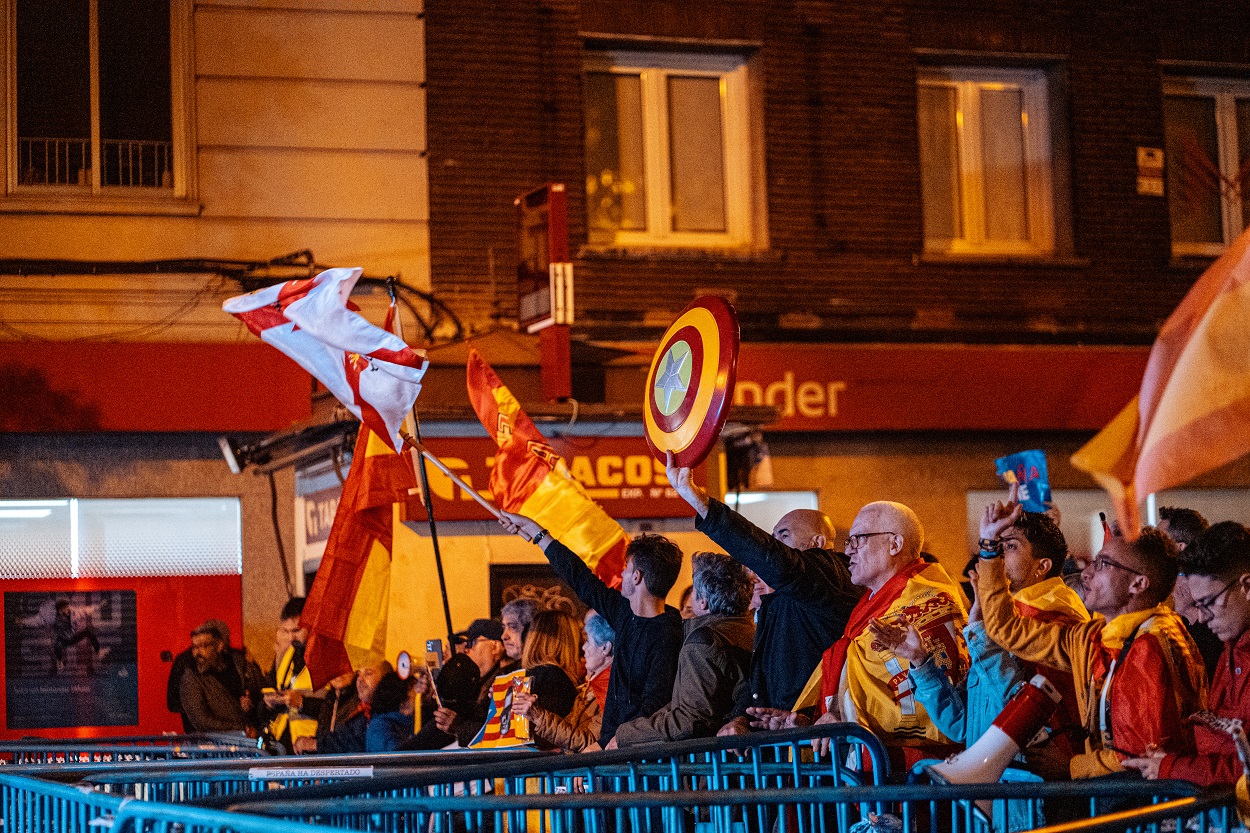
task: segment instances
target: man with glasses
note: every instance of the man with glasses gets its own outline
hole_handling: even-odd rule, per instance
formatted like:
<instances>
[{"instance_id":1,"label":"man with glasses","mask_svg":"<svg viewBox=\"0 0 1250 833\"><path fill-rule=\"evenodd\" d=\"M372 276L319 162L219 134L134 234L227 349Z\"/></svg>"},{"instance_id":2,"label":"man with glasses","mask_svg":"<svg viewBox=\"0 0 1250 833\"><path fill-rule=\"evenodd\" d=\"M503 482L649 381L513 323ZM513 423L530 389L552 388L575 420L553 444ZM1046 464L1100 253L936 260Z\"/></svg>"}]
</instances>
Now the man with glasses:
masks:
<instances>
[{"instance_id":1,"label":"man with glasses","mask_svg":"<svg viewBox=\"0 0 1250 833\"><path fill-rule=\"evenodd\" d=\"M1237 719L1250 726L1250 693L1247 689L1247 680L1250 676L1250 530L1236 522L1226 521L1211 526L1182 556L1182 566L1188 578L1197 619L1207 625L1226 645L1218 663L1209 698L1210 709L1217 717ZM1228 733L1199 724L1194 729L1196 752L1173 752L1157 750L1140 757L1124 761L1124 766L1139 770L1147 778L1180 778L1205 786L1234 785L1244 772L1232 738Z\"/></svg>"},{"instance_id":2,"label":"man with glasses","mask_svg":"<svg viewBox=\"0 0 1250 833\"><path fill-rule=\"evenodd\" d=\"M969 571L973 581L974 600L964 632L972 662L965 683L957 687L930 656L915 628L884 623L869 626L880 641L910 663L910 677L918 699L944 735L970 746L984 734L1003 709L1014 689L1037 673L1045 674L1064 697L1044 731L1024 750L1028 769L1048 780L1068 780L1069 761L1082 747L1084 734L1078 712L1072 675L1019 660L988 638L975 593L976 570ZM1069 624L1088 621L1089 615L1080 598L1059 577L1068 552L1063 533L1050 517L1041 513L1022 513L1013 525L997 534L1003 550L1002 558L1016 615ZM982 538L993 534L983 526Z\"/></svg>"},{"instance_id":3,"label":"man with glasses","mask_svg":"<svg viewBox=\"0 0 1250 833\"><path fill-rule=\"evenodd\" d=\"M1173 607L1185 621L1189 631L1203 658L1209 683L1215 673L1219 658L1224 648L1223 644L1200 619L1193 605L1186 576L1183 572L1177 579L1172 596ZM1195 544L1210 525L1200 513L1193 509L1178 507L1159 507L1157 528L1173 539L1178 552L1178 557L1184 560L1186 551Z\"/></svg>"},{"instance_id":4,"label":"man with glasses","mask_svg":"<svg viewBox=\"0 0 1250 833\"><path fill-rule=\"evenodd\" d=\"M439 673L437 682L442 704L433 712L433 724L423 727L420 744L409 748L430 749L443 747L455 739L466 747L486 720L489 699L495 677L518 666L506 654L505 627L499 620L482 618L474 620L466 630L456 634L464 646L463 652L452 657Z\"/></svg>"},{"instance_id":5,"label":"man with glasses","mask_svg":"<svg viewBox=\"0 0 1250 833\"><path fill-rule=\"evenodd\" d=\"M968 669L968 653L961 629L966 622L962 591L941 566L921 556L924 530L914 511L898 502L875 502L864 506L856 516L848 536L849 573L854 584L869 591L855 606L842 636L824 652L821 662L806 691L820 715L816 723L857 722L879 737L890 751L893 768L904 772L920 758L944 757L959 748L935 726L923 705L916 700L908 675L909 663L882 643L869 628L877 619L910 626L916 629L932 662L958 686ZM758 727L776 729L805 725L811 721L804 714L754 706L748 710ZM809 697L801 697L795 709L809 705Z\"/></svg>"},{"instance_id":6,"label":"man with glasses","mask_svg":"<svg viewBox=\"0 0 1250 833\"><path fill-rule=\"evenodd\" d=\"M1085 623L1065 624L1018 616L1014 607L1004 565L1002 535L1020 518L1022 507L1011 499L987 505L983 518L978 593L988 636L1018 658L1072 673L1080 717L1089 734L1084 752L1073 757L1069 768L1072 778L1092 777L1125 770L1122 762L1156 748L1170 752L1192 751L1192 732L1185 720L1204 705L1206 683L1201 659L1179 616L1165 604L1179 571L1173 541L1153 527L1144 528L1136 540L1111 535L1082 575L1085 605L1095 616Z\"/></svg>"},{"instance_id":7,"label":"man with glasses","mask_svg":"<svg viewBox=\"0 0 1250 833\"><path fill-rule=\"evenodd\" d=\"M778 521L771 536L720 502L692 480L690 468L675 468L670 457L667 473L670 483L696 512L696 527L757 576L771 591L760 596L748 685L720 735L749 733L751 720L744 714L750 705L791 710L825 649L842 635L846 622L862 591L853 586L843 555L833 550L835 531L829 518L816 510L793 510Z\"/></svg>"}]
</instances>

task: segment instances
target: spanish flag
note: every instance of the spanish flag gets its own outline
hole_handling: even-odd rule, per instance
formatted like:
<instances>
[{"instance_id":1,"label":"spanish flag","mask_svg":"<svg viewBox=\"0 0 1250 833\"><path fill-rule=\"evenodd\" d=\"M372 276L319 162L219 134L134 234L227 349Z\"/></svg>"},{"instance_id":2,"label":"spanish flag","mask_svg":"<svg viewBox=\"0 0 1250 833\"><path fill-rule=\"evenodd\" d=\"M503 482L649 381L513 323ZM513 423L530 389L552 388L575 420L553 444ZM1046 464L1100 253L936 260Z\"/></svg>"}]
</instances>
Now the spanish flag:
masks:
<instances>
[{"instance_id":1,"label":"spanish flag","mask_svg":"<svg viewBox=\"0 0 1250 833\"><path fill-rule=\"evenodd\" d=\"M397 454L382 438L362 424L325 550L301 620L309 632L305 658L314 690L323 686L334 677L383 658L385 648L393 534L393 504L404 499L416 482L410 456Z\"/></svg>"},{"instance_id":2,"label":"spanish flag","mask_svg":"<svg viewBox=\"0 0 1250 833\"><path fill-rule=\"evenodd\" d=\"M608 586L619 586L628 537L622 527L588 496L582 486L570 473L565 462L547 443L516 399L491 368L474 349L470 349L467 367L468 396L478 417L499 448L490 477L490 488L496 504L506 511L530 517L581 558Z\"/></svg>"},{"instance_id":3,"label":"spanish flag","mask_svg":"<svg viewBox=\"0 0 1250 833\"><path fill-rule=\"evenodd\" d=\"M1204 473L1235 460L1250 451L1250 233L1249 229L1201 276L1163 326L1150 355L1139 395L1106 427L1070 459L1074 466L1091 474L1110 494L1124 534L1135 537L1141 524L1137 501L1143 496L1180 485Z\"/></svg>"}]
</instances>

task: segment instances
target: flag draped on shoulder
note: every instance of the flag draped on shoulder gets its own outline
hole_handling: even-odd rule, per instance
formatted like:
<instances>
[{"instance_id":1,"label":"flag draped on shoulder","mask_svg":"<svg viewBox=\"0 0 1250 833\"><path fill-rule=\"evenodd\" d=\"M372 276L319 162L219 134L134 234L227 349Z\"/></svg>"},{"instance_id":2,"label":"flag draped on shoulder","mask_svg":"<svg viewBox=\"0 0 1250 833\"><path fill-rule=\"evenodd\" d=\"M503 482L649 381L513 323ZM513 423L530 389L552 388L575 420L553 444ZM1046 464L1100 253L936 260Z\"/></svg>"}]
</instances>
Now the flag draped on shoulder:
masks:
<instances>
[{"instance_id":1,"label":"flag draped on shoulder","mask_svg":"<svg viewBox=\"0 0 1250 833\"><path fill-rule=\"evenodd\" d=\"M244 322L251 332L287 355L320 381L338 400L394 450L399 450L398 432L418 394L427 363L424 352L410 347L399 337L366 321L348 299L363 270L356 268L332 268L312 278L285 282L227 300L222 308Z\"/></svg>"},{"instance_id":2,"label":"flag draped on shoulder","mask_svg":"<svg viewBox=\"0 0 1250 833\"><path fill-rule=\"evenodd\" d=\"M589 497L580 483L572 476L565 462L549 445L509 390L476 351L471 348L467 366L467 382L469 398L478 417L499 448L490 477L490 488L496 504L504 510L530 517L581 558L609 586L619 585L625 550L629 540L623 528Z\"/></svg>"},{"instance_id":3,"label":"flag draped on shoulder","mask_svg":"<svg viewBox=\"0 0 1250 833\"><path fill-rule=\"evenodd\" d=\"M416 482L409 455L397 454L375 433L362 424L322 560L304 610L302 623L309 631L305 657L314 689L324 686L331 678L384 658L393 535L393 503L403 499Z\"/></svg>"},{"instance_id":4,"label":"flag draped on shoulder","mask_svg":"<svg viewBox=\"0 0 1250 833\"><path fill-rule=\"evenodd\" d=\"M1090 473L1111 495L1122 530L1132 536L1140 526L1137 503L1141 496L1171 488L1236 459L1250 450L1250 233L1249 229L1201 276L1163 326L1150 354L1139 395L1071 459L1074 466Z\"/></svg>"}]
</instances>

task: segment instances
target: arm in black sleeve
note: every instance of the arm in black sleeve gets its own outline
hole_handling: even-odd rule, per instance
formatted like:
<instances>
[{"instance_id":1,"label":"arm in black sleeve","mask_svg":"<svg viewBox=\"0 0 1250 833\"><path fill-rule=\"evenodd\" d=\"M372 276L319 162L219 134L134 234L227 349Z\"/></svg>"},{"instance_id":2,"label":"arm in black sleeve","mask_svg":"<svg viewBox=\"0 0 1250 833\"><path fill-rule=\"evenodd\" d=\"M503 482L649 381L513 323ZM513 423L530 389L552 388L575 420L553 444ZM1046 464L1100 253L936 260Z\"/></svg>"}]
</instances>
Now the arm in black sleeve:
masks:
<instances>
[{"instance_id":1,"label":"arm in black sleeve","mask_svg":"<svg viewBox=\"0 0 1250 833\"><path fill-rule=\"evenodd\" d=\"M630 615L631 611L628 601L617 591L610 588L574 553L558 541L552 540L545 549L546 556L557 575L573 589L582 602L602 615L616 629L621 617Z\"/></svg>"},{"instance_id":2,"label":"arm in black sleeve","mask_svg":"<svg viewBox=\"0 0 1250 833\"><path fill-rule=\"evenodd\" d=\"M802 551L787 546L753 524L718 500L710 499L707 517L696 518L696 529L706 535L775 590L785 589L792 585L796 588L802 587L804 582L825 581L825 576L808 576L807 559L802 558ZM849 572L846 576L846 584L850 585Z\"/></svg>"}]
</instances>

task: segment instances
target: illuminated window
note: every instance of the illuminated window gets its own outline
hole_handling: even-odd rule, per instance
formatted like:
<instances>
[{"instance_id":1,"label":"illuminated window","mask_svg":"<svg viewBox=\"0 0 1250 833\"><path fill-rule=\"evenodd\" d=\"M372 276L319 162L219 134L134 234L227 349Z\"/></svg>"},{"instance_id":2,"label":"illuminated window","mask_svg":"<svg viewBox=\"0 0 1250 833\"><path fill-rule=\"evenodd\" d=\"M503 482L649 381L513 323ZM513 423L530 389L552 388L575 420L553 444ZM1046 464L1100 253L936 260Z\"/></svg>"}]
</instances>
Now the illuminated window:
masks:
<instances>
[{"instance_id":1,"label":"illuminated window","mask_svg":"<svg viewBox=\"0 0 1250 833\"><path fill-rule=\"evenodd\" d=\"M932 68L921 71L918 83L918 113L925 250L949 254L1044 255L1054 252L1054 196L1047 79L1044 71L976 68Z\"/></svg>"},{"instance_id":2,"label":"illuminated window","mask_svg":"<svg viewBox=\"0 0 1250 833\"><path fill-rule=\"evenodd\" d=\"M749 245L757 236L752 233L752 161L754 152L750 114L747 59L736 55L612 52L588 53L584 83L586 185L589 242L593 245L628 246L729 247Z\"/></svg>"},{"instance_id":3,"label":"illuminated window","mask_svg":"<svg viewBox=\"0 0 1250 833\"><path fill-rule=\"evenodd\" d=\"M58 199L64 204L77 201L167 199L188 194L187 115L182 108L188 97L182 78L189 63L189 0L135 0L123 3L95 0L3 0L10 31L8 71L14 74L7 85L9 124L6 196L29 199Z\"/></svg>"},{"instance_id":4,"label":"illuminated window","mask_svg":"<svg viewBox=\"0 0 1250 833\"><path fill-rule=\"evenodd\" d=\"M1250 219L1250 206L1245 186L1250 180L1250 83L1228 79L1167 79L1164 88L1165 159L1173 254L1179 256L1215 256L1238 236Z\"/></svg>"}]
</instances>

